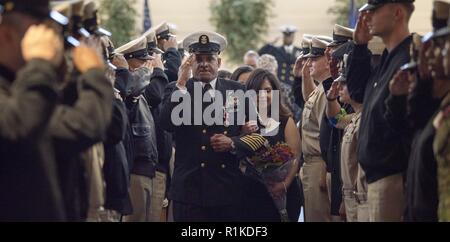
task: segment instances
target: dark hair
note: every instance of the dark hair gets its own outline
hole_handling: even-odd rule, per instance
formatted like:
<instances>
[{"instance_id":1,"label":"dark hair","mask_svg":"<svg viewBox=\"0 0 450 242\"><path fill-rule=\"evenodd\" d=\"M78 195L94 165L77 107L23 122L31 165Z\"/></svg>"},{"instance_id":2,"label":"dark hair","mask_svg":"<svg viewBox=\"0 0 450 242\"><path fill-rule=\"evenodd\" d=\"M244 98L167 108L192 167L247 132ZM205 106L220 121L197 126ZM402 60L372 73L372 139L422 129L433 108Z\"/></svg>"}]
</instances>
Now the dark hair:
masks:
<instances>
[{"instance_id":1,"label":"dark hair","mask_svg":"<svg viewBox=\"0 0 450 242\"><path fill-rule=\"evenodd\" d=\"M293 116L289 109L285 106L282 100L283 100L284 94L281 89L280 87L280 83L277 77L269 71L264 69L258 68L253 71L248 80L246 86L247 90L254 90L257 92L261 90L262 85L266 79L271 85L273 90L277 90L280 91L279 99L279 113L281 117L291 117Z\"/></svg>"},{"instance_id":2,"label":"dark hair","mask_svg":"<svg viewBox=\"0 0 450 242\"><path fill-rule=\"evenodd\" d=\"M239 77L243 74L251 72L254 70L251 66L240 66L242 67L238 67L232 74L230 78L230 79L235 81L239 81Z\"/></svg>"},{"instance_id":3,"label":"dark hair","mask_svg":"<svg viewBox=\"0 0 450 242\"><path fill-rule=\"evenodd\" d=\"M225 79L230 79L230 78L232 74L232 73L226 70L219 70L218 73L218 78Z\"/></svg>"}]
</instances>

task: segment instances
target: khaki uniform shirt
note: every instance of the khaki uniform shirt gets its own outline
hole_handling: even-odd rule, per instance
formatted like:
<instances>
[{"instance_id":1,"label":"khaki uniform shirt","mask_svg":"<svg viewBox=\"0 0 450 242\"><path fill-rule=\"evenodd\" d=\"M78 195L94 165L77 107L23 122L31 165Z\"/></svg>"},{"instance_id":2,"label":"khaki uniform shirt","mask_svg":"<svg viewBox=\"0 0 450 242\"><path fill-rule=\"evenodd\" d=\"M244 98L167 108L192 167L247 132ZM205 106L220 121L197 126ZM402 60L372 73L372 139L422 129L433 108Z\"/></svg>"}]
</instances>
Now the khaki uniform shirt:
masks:
<instances>
[{"instance_id":1,"label":"khaki uniform shirt","mask_svg":"<svg viewBox=\"0 0 450 242\"><path fill-rule=\"evenodd\" d=\"M441 108L442 111L439 113L434 121L434 125L436 129L436 133L433 146L434 151L437 162L438 169L437 173L438 177L438 186L439 200L438 217L440 221L450 222L450 94L448 94L442 103Z\"/></svg>"},{"instance_id":2,"label":"khaki uniform shirt","mask_svg":"<svg viewBox=\"0 0 450 242\"><path fill-rule=\"evenodd\" d=\"M302 151L306 162L316 157L321 157L320 142L319 138L320 132L320 125L322 121L325 114L325 110L327 102L326 95L324 90L323 85L320 84L310 95L308 100L305 104L302 116Z\"/></svg>"},{"instance_id":3,"label":"khaki uniform shirt","mask_svg":"<svg viewBox=\"0 0 450 242\"><path fill-rule=\"evenodd\" d=\"M358 137L359 126L360 124L361 112L352 115L351 121L345 129L341 147L341 176L343 184L343 190L356 190L356 184L358 173L357 149Z\"/></svg>"}]
</instances>

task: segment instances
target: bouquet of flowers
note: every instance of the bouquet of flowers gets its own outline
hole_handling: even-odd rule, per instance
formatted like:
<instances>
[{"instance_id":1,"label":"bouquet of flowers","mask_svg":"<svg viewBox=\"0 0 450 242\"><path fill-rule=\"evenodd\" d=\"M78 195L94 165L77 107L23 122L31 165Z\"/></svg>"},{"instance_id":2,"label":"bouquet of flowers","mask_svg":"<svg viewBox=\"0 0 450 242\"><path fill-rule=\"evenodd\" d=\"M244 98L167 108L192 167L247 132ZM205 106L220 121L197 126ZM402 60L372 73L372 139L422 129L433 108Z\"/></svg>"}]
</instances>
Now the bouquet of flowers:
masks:
<instances>
[{"instance_id":1,"label":"bouquet of flowers","mask_svg":"<svg viewBox=\"0 0 450 242\"><path fill-rule=\"evenodd\" d=\"M282 222L287 222L289 221L286 208L286 184L285 184L285 189L282 194L277 196L271 193L271 187L278 183L283 183L287 176L293 163L294 159L294 155L290 147L285 143L279 143L273 146L265 146L258 150L255 154L250 160L250 162L255 168L261 177L269 192L280 214Z\"/></svg>"}]
</instances>

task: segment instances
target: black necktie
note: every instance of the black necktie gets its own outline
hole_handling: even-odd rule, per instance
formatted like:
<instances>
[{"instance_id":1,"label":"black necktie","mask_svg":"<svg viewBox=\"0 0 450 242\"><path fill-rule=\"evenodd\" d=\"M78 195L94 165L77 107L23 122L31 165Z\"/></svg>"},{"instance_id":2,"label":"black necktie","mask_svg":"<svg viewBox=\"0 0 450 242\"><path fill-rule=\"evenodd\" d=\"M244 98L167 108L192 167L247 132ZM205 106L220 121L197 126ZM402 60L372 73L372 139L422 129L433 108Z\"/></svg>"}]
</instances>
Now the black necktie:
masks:
<instances>
[{"instance_id":1,"label":"black necktie","mask_svg":"<svg viewBox=\"0 0 450 242\"><path fill-rule=\"evenodd\" d=\"M205 108L213 104L214 100L214 99L208 91L212 90L212 88L211 84L207 83L203 86L203 90L202 101L204 97L208 99L205 99L210 101L203 101L203 110L205 110ZM213 112L212 116L214 117L215 115ZM208 97L205 97L206 96Z\"/></svg>"},{"instance_id":2,"label":"black necktie","mask_svg":"<svg viewBox=\"0 0 450 242\"><path fill-rule=\"evenodd\" d=\"M207 93L208 91L212 89L212 88L211 84L207 83L206 83L203 88L203 94Z\"/></svg>"}]
</instances>

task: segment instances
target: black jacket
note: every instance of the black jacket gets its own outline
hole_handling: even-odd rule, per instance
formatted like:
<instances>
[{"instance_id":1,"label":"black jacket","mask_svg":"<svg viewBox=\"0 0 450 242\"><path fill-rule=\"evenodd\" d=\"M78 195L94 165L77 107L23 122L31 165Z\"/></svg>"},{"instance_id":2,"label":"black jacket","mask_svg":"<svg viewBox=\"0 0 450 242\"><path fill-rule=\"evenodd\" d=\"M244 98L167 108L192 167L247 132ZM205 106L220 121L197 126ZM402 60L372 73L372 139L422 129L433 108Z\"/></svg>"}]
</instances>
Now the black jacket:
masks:
<instances>
[{"instance_id":1,"label":"black jacket","mask_svg":"<svg viewBox=\"0 0 450 242\"><path fill-rule=\"evenodd\" d=\"M164 92L166 87L170 82L167 75L160 68L155 68L150 78L150 83L145 90L144 95L148 102L151 107L151 111L153 115L156 129L157 144L158 156L159 161L158 162L157 170L164 173L168 174L169 168L169 162L172 155L172 137L171 133L165 131L160 121L160 117L162 108L162 103L164 96Z\"/></svg>"},{"instance_id":2,"label":"black jacket","mask_svg":"<svg viewBox=\"0 0 450 242\"><path fill-rule=\"evenodd\" d=\"M132 81L133 76L131 74L128 69L120 68L119 67L116 71L116 80L114 84L114 86L120 93L120 95L124 101L126 101L127 95L127 87L128 83ZM128 163L128 167L130 171L132 168L133 163L134 159L134 145L132 141L132 131L130 123L128 123L124 138L123 143L125 150ZM126 109L127 114L128 116L129 111L130 110Z\"/></svg>"},{"instance_id":3,"label":"black jacket","mask_svg":"<svg viewBox=\"0 0 450 242\"><path fill-rule=\"evenodd\" d=\"M31 61L23 68L16 75L0 65L0 154L1 158L0 165L0 221L61 221L65 219L63 205L51 141L48 131L48 125L57 103L57 93L56 89L57 75L55 70L50 62L35 59Z\"/></svg>"},{"instance_id":4,"label":"black jacket","mask_svg":"<svg viewBox=\"0 0 450 242\"><path fill-rule=\"evenodd\" d=\"M224 134L230 137L235 137L240 135L241 127L233 124L227 127L222 125L175 125L171 119L172 110L181 102L171 102L171 97L174 92L179 90L174 82L167 86L161 116L161 123L164 129L174 133L176 146L175 165L172 181L169 193L169 198L178 202L207 207L234 205L238 203L241 196L240 191L240 182L242 175L239 169L239 163L237 157L229 152L222 153L214 152L210 144L210 138L215 134ZM237 82L223 79L218 79L216 85L216 90L221 92L224 98L227 90L243 90L243 86ZM190 79L187 83L187 93L194 99L194 79ZM191 108L193 109L193 102L191 102ZM195 117L193 112L191 118ZM186 98L186 93L182 98Z\"/></svg>"},{"instance_id":5,"label":"black jacket","mask_svg":"<svg viewBox=\"0 0 450 242\"><path fill-rule=\"evenodd\" d=\"M61 101L52 117L50 124L50 129L54 144L59 174L67 215L69 220L76 221L84 219L87 214L88 199L82 153L96 143L104 141L111 120L112 110L113 91L112 86L102 70L92 69L73 80L65 89Z\"/></svg>"},{"instance_id":6,"label":"black jacket","mask_svg":"<svg viewBox=\"0 0 450 242\"><path fill-rule=\"evenodd\" d=\"M434 156L433 148L433 144L435 133L435 129L433 125L434 116L426 126L426 127L417 131L413 143L408 168L406 183L406 197L405 220L411 222L438 222L438 216L437 214L439 201L438 196L437 171L437 162Z\"/></svg>"},{"instance_id":7,"label":"black jacket","mask_svg":"<svg viewBox=\"0 0 450 242\"><path fill-rule=\"evenodd\" d=\"M172 153L172 138L171 134L163 129L160 120L160 116L165 87L169 82L167 76L161 68L154 68L153 73L140 71L134 73L126 72L133 77L129 77L125 74L120 74L122 80L144 81L148 81L149 84L145 87L142 93L150 108L153 118L155 126L157 144L158 160L156 167L152 168L164 173L167 173L169 169L169 163ZM133 106L128 97L127 106L130 112ZM133 162L135 158L133 153Z\"/></svg>"},{"instance_id":8,"label":"black jacket","mask_svg":"<svg viewBox=\"0 0 450 242\"><path fill-rule=\"evenodd\" d=\"M403 131L402 136L408 137L412 140L406 176L405 202L405 221L414 222L437 222L438 218L437 214L438 206L437 169L437 164L433 150L433 142L435 134L435 130L433 123L435 116L438 111L441 100L432 98L432 79L424 80L418 79L415 88L408 98L406 96L396 96L390 95L386 101L387 113L386 117L395 128Z\"/></svg>"},{"instance_id":9,"label":"black jacket","mask_svg":"<svg viewBox=\"0 0 450 242\"><path fill-rule=\"evenodd\" d=\"M382 178L406 171L408 156L408 147L409 142L404 139L403 131L394 128L388 117L386 117L386 108L385 101L389 94L389 82L402 65L410 61L409 49L412 37L408 37L394 49L389 54L387 50L383 53L380 64L375 69L371 70L371 54L366 45L356 45L350 54L348 59L349 67L347 79L347 86L352 99L361 103L364 98L359 137L359 143L357 151L358 160L366 173L368 183L374 182Z\"/></svg>"},{"instance_id":10,"label":"black jacket","mask_svg":"<svg viewBox=\"0 0 450 242\"><path fill-rule=\"evenodd\" d=\"M294 96L295 102L300 108L302 110L303 110L305 103L302 92L302 77L295 77L294 81L292 85L292 91Z\"/></svg>"},{"instance_id":11,"label":"black jacket","mask_svg":"<svg viewBox=\"0 0 450 242\"><path fill-rule=\"evenodd\" d=\"M106 185L105 208L117 211L122 214L132 214L132 209L131 202L128 191L129 187L130 173L125 148L123 142L127 133L128 123L128 119L126 107L122 101L114 98L113 105L112 121L107 131L107 136L104 143L105 161L103 168L104 177Z\"/></svg>"},{"instance_id":12,"label":"black jacket","mask_svg":"<svg viewBox=\"0 0 450 242\"><path fill-rule=\"evenodd\" d=\"M165 51L165 52L162 57L164 64L165 68L164 73L167 75L169 82L177 81L178 77L178 71L181 64L182 59L180 54L176 48L170 48Z\"/></svg>"},{"instance_id":13,"label":"black jacket","mask_svg":"<svg viewBox=\"0 0 450 242\"><path fill-rule=\"evenodd\" d=\"M340 169L340 154L341 142L343 134L343 131L336 128L331 125L328 118L324 115L320 128L320 144L321 154L323 159L326 163L326 169L327 173L331 173L331 189L330 187L331 195L330 193L331 201L330 200L331 207L330 213L333 215L339 216L339 211L342 199L342 185ZM333 82L332 78L324 81L322 84L326 94L329 90Z\"/></svg>"}]
</instances>

